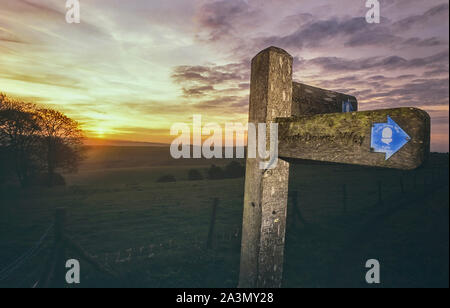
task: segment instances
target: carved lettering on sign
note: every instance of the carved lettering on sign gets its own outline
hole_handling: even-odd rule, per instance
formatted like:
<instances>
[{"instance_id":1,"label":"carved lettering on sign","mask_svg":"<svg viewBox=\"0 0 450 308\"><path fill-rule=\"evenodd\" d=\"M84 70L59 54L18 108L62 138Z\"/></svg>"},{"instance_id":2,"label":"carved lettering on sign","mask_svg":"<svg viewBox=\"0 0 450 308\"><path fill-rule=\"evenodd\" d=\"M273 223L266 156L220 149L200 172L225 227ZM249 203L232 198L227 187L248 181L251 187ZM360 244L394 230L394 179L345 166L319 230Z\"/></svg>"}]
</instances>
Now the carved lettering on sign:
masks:
<instances>
[{"instance_id":1,"label":"carved lettering on sign","mask_svg":"<svg viewBox=\"0 0 450 308\"><path fill-rule=\"evenodd\" d=\"M316 135L309 133L304 133L286 137L285 140L288 142L316 142L337 143L342 143L343 141L348 145L354 144L360 146L362 146L365 140L365 136L354 132L342 132L338 131L334 134L322 134Z\"/></svg>"}]
</instances>

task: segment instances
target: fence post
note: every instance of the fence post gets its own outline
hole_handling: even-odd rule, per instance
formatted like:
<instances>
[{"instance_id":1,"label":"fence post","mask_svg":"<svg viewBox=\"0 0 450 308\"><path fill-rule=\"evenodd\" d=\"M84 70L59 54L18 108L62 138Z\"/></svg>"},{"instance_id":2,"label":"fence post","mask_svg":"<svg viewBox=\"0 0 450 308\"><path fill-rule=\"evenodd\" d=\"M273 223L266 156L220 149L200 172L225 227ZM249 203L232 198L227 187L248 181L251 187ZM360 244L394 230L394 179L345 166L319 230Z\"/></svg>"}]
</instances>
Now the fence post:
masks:
<instances>
[{"instance_id":1,"label":"fence post","mask_svg":"<svg viewBox=\"0 0 450 308\"><path fill-rule=\"evenodd\" d=\"M378 181L378 205L381 205L379 206L383 205L382 194L382 182L380 181Z\"/></svg>"},{"instance_id":2,"label":"fence post","mask_svg":"<svg viewBox=\"0 0 450 308\"><path fill-rule=\"evenodd\" d=\"M206 244L207 249L211 249L213 245L214 233L215 224L217 208L219 200L217 199L219 198L214 198L213 202L211 218L208 236L207 241L207 246Z\"/></svg>"},{"instance_id":3,"label":"fence post","mask_svg":"<svg viewBox=\"0 0 450 308\"><path fill-rule=\"evenodd\" d=\"M347 188L346 184L343 184L343 188L342 186L343 192L343 214L346 214L347 212Z\"/></svg>"}]
</instances>

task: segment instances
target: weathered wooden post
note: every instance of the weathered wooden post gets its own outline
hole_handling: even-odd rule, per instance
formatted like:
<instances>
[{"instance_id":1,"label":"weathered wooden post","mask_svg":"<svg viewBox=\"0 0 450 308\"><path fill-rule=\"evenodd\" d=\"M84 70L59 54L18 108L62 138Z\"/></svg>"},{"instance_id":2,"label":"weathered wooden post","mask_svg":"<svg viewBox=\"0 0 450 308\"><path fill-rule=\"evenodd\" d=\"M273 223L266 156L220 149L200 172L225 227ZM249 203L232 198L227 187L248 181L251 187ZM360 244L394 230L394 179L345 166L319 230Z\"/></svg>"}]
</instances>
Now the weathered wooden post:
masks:
<instances>
[{"instance_id":1,"label":"weathered wooden post","mask_svg":"<svg viewBox=\"0 0 450 308\"><path fill-rule=\"evenodd\" d=\"M284 253L287 201L288 195L289 162L279 160L275 169L261 170L260 165L261 160L257 154L257 158L247 158L246 171L243 222L239 284L241 288L255 287L281 287ZM261 52L253 58L251 66L251 78L249 116L249 123L253 123L257 127L259 123L271 124L278 117L291 117L292 99L292 68L293 58L282 49L271 47ZM266 136L266 146L270 144L268 136Z\"/></svg>"},{"instance_id":2,"label":"weathered wooden post","mask_svg":"<svg viewBox=\"0 0 450 308\"><path fill-rule=\"evenodd\" d=\"M56 208L54 215L54 223L53 227L54 231L54 242L53 247L45 263L39 279L35 286L41 288L55 287L59 287L63 285L65 276L64 273L65 266L64 262L65 254L64 231L65 227L66 211L64 208Z\"/></svg>"},{"instance_id":3,"label":"weathered wooden post","mask_svg":"<svg viewBox=\"0 0 450 308\"><path fill-rule=\"evenodd\" d=\"M429 155L430 141L430 116L425 112L416 108L400 108L358 112L357 99L352 96L313 87L292 81L292 57L282 49L271 47L259 53L252 59L249 116L249 125L256 127L263 122L268 129L272 123L278 126L278 137L277 148L280 159L274 169L260 170L263 159L247 157L242 236L239 287L280 287L282 280L288 194L289 162L296 159L411 170L420 166ZM270 148L270 133L261 138L266 140L266 147ZM382 202L381 181L378 186L379 203Z\"/></svg>"}]
</instances>

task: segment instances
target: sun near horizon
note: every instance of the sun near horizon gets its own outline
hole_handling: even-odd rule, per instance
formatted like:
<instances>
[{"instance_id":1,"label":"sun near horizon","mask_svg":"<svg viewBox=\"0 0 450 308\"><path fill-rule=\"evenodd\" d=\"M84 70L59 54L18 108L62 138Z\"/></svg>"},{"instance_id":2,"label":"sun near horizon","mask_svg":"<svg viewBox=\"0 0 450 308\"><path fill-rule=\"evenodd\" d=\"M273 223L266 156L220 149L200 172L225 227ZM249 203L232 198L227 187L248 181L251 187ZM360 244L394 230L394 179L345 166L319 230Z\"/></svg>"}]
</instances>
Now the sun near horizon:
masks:
<instances>
[{"instance_id":1,"label":"sun near horizon","mask_svg":"<svg viewBox=\"0 0 450 308\"><path fill-rule=\"evenodd\" d=\"M139 142L170 143L174 138L169 134L171 125L178 122L191 123L194 114L202 114L204 123L213 122L223 126L226 122L247 123L249 86L250 60L259 51L271 45L282 47L294 57L294 80L311 85L354 95L358 98L360 110L369 110L409 106L425 109L432 118L432 151L448 152L449 106L448 65L448 3L437 0L409 3L383 4L383 18L379 25L368 25L363 18L367 9L363 2L330 3L325 7L315 1L277 3L254 1L178 1L176 6L163 2L135 0L131 6L126 2L83 2L80 24L66 24L64 0L3 0L0 9L0 92L62 111L80 123L88 138L103 140L129 140Z\"/></svg>"}]
</instances>

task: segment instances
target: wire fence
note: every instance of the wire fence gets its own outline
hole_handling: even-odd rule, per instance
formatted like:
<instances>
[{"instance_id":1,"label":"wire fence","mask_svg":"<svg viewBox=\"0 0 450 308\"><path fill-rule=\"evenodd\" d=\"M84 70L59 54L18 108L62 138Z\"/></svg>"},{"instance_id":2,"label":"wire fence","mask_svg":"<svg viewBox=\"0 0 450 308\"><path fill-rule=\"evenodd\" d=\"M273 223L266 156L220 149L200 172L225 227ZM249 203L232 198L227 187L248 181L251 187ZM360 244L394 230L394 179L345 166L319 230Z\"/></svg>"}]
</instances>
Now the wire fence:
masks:
<instances>
[{"instance_id":1,"label":"wire fence","mask_svg":"<svg viewBox=\"0 0 450 308\"><path fill-rule=\"evenodd\" d=\"M55 216L55 222L49 225L41 236L30 248L8 265L0 269L0 283L23 287L55 287L64 286L55 267L61 266L67 250L71 250L72 254L84 259L97 271L114 279L120 279L126 272L127 265L153 261L160 255L164 255L176 251L182 251L186 257L192 254L200 255L211 252L214 257L207 262L213 262L219 254L238 254L241 240L241 227L240 223L221 222L221 215L227 208L226 200L213 197L209 211L203 214L208 217L207 232L193 236L186 236L186 232L172 233L172 238L168 237L160 241L153 241L135 246L107 252L88 252L77 243L86 239L76 233L77 241L65 232L65 212ZM342 221L343 217L359 217L363 215L370 216L370 219L380 219L380 212L384 215L394 212L397 208L433 195L436 190L448 185L448 170L434 168L423 173L412 173L374 181L369 191L354 190L352 183L342 183L321 187L305 184L290 188L288 211L288 232L295 232L294 229L300 227L313 228L325 224L332 224L345 228L352 223L349 219ZM29 267L32 259L44 254L46 262L38 261L39 266ZM52 228L54 231L53 242L49 241ZM26 271L19 271L29 266Z\"/></svg>"},{"instance_id":2,"label":"wire fence","mask_svg":"<svg viewBox=\"0 0 450 308\"><path fill-rule=\"evenodd\" d=\"M31 259L40 253L44 248L44 243L46 239L48 239L49 234L53 227L53 224L51 224L37 242L28 250L24 254L20 256L11 263L5 267L0 271L0 282L10 279L15 272L22 267Z\"/></svg>"}]
</instances>

